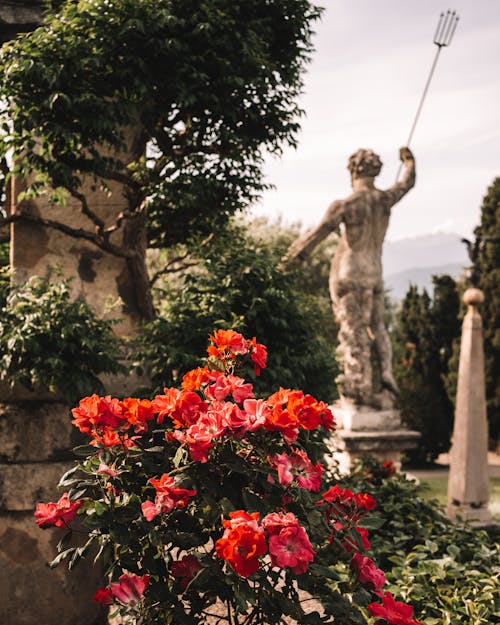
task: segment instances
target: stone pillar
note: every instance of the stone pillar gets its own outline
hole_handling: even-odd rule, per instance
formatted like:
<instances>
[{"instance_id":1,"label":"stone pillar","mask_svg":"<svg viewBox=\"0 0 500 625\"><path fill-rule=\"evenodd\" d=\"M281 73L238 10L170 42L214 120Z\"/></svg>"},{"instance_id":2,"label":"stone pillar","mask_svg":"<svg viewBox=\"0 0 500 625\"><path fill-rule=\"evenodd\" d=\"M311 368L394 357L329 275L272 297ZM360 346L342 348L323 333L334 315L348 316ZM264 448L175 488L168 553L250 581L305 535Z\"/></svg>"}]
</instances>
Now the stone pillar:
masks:
<instances>
[{"instance_id":1,"label":"stone pillar","mask_svg":"<svg viewBox=\"0 0 500 625\"><path fill-rule=\"evenodd\" d=\"M99 569L93 566L92 557L83 561L70 573L64 562L52 571L46 564L55 557L57 544L63 534L58 528L38 529L33 514L37 501L57 501L62 493L57 488L59 477L74 464L70 450L77 442L78 431L72 426L68 407L56 396L41 389L33 392L0 384L0 623L7 625L102 625L107 622L106 611L92 601L93 594L102 581ZM17 222L11 226L11 265L19 282L35 275L49 276L53 279L72 277L73 294L84 298L99 315L110 301L122 301L108 316L122 318L122 322L115 328L119 335L132 335L139 318L138 309L129 269L125 260L103 252L83 239L73 238L30 222ZM58 221L77 229L93 230L92 222L82 215L78 202L70 198L64 207L51 205L44 196L19 202L19 193L24 190L24 180L15 177L11 182L9 211L21 210ZM0 1L0 44L22 32L30 31L41 23L43 6L38 0ZM127 200L122 184L111 182L107 191L94 188L94 181L87 181L81 191L86 195L90 208L109 226L126 205ZM134 133L129 133L129 151L121 156L123 160L135 158L138 149ZM113 243L120 243L124 232L119 230L113 236Z\"/></svg>"},{"instance_id":2,"label":"stone pillar","mask_svg":"<svg viewBox=\"0 0 500 625\"><path fill-rule=\"evenodd\" d=\"M404 429L401 423L400 412L394 409L392 401L387 394L380 394L381 406L377 408L371 406L357 405L352 400L342 397L332 408L337 423L338 429L332 442L335 451L334 456L339 464L339 470L344 473L349 472L355 460L367 455L373 456L381 461L391 460L399 470L401 466L401 455L403 451L416 448L421 433Z\"/></svg>"},{"instance_id":3,"label":"stone pillar","mask_svg":"<svg viewBox=\"0 0 500 625\"><path fill-rule=\"evenodd\" d=\"M48 277L52 280L71 278L72 295L84 298L98 315L121 319L114 329L121 336L133 335L136 327L141 318L132 276L126 259L105 252L83 238L74 237L58 230L28 221L20 221L11 224L11 236L10 263L16 282L23 282L32 276ZM13 177L9 194L10 202L8 209L11 214L20 211L67 225L76 230L80 229L93 232L95 227L91 220L82 213L79 201L69 195L63 207L50 202L46 195L20 201L20 193L25 190L26 184L20 177ZM89 207L108 227L114 224L117 217L127 206L126 188L120 183L108 180L108 190L100 189L93 180L84 180L81 192L87 199ZM142 147L138 145L138 135L129 131L125 140L129 148L119 156L125 163L136 159ZM111 236L111 242L120 246L124 236L124 229L128 221L124 220L123 225ZM109 310L111 304L116 304ZM141 243L145 248L146 242Z\"/></svg>"},{"instance_id":4,"label":"stone pillar","mask_svg":"<svg viewBox=\"0 0 500 625\"><path fill-rule=\"evenodd\" d=\"M19 387L12 392L4 385L0 391L0 622L12 625L102 625L106 622L106 610L91 600L95 590L104 583L99 568L95 568L91 556L69 573L65 561L52 571L46 566L57 554L56 546L64 532L56 528L41 530L36 526L33 514L37 502L57 501L62 493L56 488L60 477L73 463L71 448L75 446L77 431L72 425L68 406L41 388L31 393ZM27 221L11 224L11 264L16 280L21 282L32 276L43 276L55 280L70 277L73 295L83 297L98 315L102 315L110 300L120 303L106 315L123 319L114 329L119 335L132 336L140 318L132 277L126 259L108 254L82 239ZM65 206L55 206L44 196L22 201L18 196L24 189L23 180L18 177L12 180L10 192L10 211L20 210L76 228L93 231L92 222L82 214L78 202L70 198ZM107 191L92 187L92 182L86 181L82 190L90 207L107 225L111 225L126 206L127 200L123 185L111 182ZM113 242L120 244L124 234L122 228L113 235ZM134 157L134 141L131 137L129 159Z\"/></svg>"},{"instance_id":5,"label":"stone pillar","mask_svg":"<svg viewBox=\"0 0 500 625\"><path fill-rule=\"evenodd\" d=\"M479 289L471 288L464 293L463 300L468 305L468 310L463 320L454 425L450 455L450 466L448 486L448 500L447 513L450 518L460 517L465 520L475 520L481 522L491 521L491 515L488 509L489 489L488 466L487 461L488 443L484 367L484 358L482 332L482 321L477 306L484 301L484 295Z\"/></svg>"}]
</instances>

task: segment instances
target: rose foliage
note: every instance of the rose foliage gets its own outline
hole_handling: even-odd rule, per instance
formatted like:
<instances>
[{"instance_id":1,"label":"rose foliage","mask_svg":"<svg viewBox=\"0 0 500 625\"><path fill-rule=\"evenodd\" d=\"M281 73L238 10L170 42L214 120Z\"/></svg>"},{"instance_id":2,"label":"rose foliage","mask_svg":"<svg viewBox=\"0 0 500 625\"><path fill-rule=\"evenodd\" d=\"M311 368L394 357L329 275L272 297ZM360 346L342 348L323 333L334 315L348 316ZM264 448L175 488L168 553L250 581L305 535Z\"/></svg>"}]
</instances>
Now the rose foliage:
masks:
<instances>
[{"instance_id":1,"label":"rose foliage","mask_svg":"<svg viewBox=\"0 0 500 625\"><path fill-rule=\"evenodd\" d=\"M65 491L58 503L38 504L35 516L40 527L67 528L52 566L67 558L70 568L94 545L107 573L108 583L95 591L94 600L139 624L205 624L213 614L226 623L263 624L284 623L286 619L312 625L337 624L418 625L411 606L396 600L384 587L386 577L367 553L370 544L368 528L377 525L371 512L377 505L372 495L322 483L325 469L320 460L325 449L311 434L316 430L333 431L335 419L327 405L300 391L281 388L269 397L255 398L252 386L237 374L240 366L249 363L257 374L266 367L267 347L232 330L218 330L211 335L206 364L185 374L181 388L167 388L153 399L86 396L73 411L73 424L91 440L74 451L82 460L59 481ZM85 545L67 548L76 514L88 530Z\"/></svg>"}]
</instances>

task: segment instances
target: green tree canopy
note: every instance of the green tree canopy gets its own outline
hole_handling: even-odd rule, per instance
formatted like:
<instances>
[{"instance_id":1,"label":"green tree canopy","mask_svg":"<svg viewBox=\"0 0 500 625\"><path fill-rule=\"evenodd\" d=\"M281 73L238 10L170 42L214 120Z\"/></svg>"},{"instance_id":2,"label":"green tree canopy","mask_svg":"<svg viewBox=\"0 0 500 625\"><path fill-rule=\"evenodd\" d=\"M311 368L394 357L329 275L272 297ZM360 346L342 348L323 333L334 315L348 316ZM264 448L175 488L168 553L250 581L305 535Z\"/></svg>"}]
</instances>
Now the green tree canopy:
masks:
<instances>
[{"instance_id":1,"label":"green tree canopy","mask_svg":"<svg viewBox=\"0 0 500 625\"><path fill-rule=\"evenodd\" d=\"M478 287L483 291L485 299L480 309L483 322L483 329L485 360L485 374L488 418L490 429L490 437L497 442L500 438L500 383L499 379L500 363L500 294L499 290L500 280L500 178L496 178L493 182L484 198L481 210L481 222L474 232L476 240L477 257L475 264L478 271Z\"/></svg>"},{"instance_id":2,"label":"green tree canopy","mask_svg":"<svg viewBox=\"0 0 500 625\"><path fill-rule=\"evenodd\" d=\"M295 145L301 111L296 101L302 87L301 74L311 52L312 25L321 11L307 0L65 0L57 12L49 12L42 27L3 46L0 59L0 90L4 98L1 128L0 157L10 152L14 155L15 172L29 177L33 193L48 190L58 202L68 193L79 200L90 225L84 234L73 232L109 252L134 260L140 253L138 242L147 223L149 246L170 245L187 239L195 233L216 231L231 213L250 204L264 187L262 165L264 150L278 155L284 145ZM81 189L86 178L105 188L113 181L123 184L129 205L117 224L104 224ZM130 234L120 246L110 237L124 222ZM122 163L126 143L133 156ZM128 131L133 132L134 140L131 146ZM20 214L6 219L23 219Z\"/></svg>"},{"instance_id":3,"label":"green tree canopy","mask_svg":"<svg viewBox=\"0 0 500 625\"><path fill-rule=\"evenodd\" d=\"M448 362L452 352L453 341L460 333L459 311L460 305L455 282L449 275L433 276L434 291L432 300L424 288L421 294L416 286L410 286L396 319L393 335L395 362L394 372L400 388L399 406L405 423L422 434L418 449L410 453L412 459L418 461L430 461L436 458L440 453L448 450L452 431L454 410L445 388L445 378L448 373Z\"/></svg>"},{"instance_id":4,"label":"green tree canopy","mask_svg":"<svg viewBox=\"0 0 500 625\"><path fill-rule=\"evenodd\" d=\"M104 182L118 178L139 195L134 203L146 202L150 211L150 232L155 243L176 241L186 236L190 226L211 228L221 215L247 204L262 187L261 162L263 148L278 154L284 142L294 144L300 112L296 100L302 85L299 75L310 52L311 22L320 12L307 1L221 0L209 1L96 0L64 3L59 14L49 14L44 25L32 33L3 47L1 91L9 99L3 117L11 123L5 127L1 150L14 149L17 171L43 174L36 182L75 191L81 186L81 176L90 173ZM123 128L139 125L145 142L150 141L148 159L122 164L115 154L123 145Z\"/></svg>"}]
</instances>

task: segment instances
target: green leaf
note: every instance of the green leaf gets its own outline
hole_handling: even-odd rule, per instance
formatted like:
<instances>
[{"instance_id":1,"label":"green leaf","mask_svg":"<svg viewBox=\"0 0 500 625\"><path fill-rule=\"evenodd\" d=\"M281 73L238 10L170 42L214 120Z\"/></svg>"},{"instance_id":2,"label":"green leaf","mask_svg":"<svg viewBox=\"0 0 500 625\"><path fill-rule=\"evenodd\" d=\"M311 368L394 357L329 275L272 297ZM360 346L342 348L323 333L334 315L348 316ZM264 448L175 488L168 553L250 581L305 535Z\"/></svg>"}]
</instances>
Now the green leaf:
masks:
<instances>
[{"instance_id":1,"label":"green leaf","mask_svg":"<svg viewBox=\"0 0 500 625\"><path fill-rule=\"evenodd\" d=\"M93 456L99 453L99 449L94 446L90 445L81 445L76 447L72 450L75 455L81 457L88 457Z\"/></svg>"}]
</instances>

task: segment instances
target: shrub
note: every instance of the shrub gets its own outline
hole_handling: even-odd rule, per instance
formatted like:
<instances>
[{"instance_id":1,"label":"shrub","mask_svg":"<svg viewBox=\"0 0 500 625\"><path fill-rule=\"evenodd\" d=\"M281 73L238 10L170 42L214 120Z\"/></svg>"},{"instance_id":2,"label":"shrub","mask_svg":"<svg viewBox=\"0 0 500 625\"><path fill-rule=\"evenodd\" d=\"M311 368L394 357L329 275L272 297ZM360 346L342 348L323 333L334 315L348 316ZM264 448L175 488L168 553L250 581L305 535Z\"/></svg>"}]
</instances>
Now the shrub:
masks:
<instances>
[{"instance_id":1,"label":"shrub","mask_svg":"<svg viewBox=\"0 0 500 625\"><path fill-rule=\"evenodd\" d=\"M255 399L251 385L235 374L239 365L249 361L256 373L266 366L266 347L231 330L219 330L212 335L206 364L184 374L181 389L167 388L152 401L135 398L87 397L73 410L74 424L90 437L90 443L74 450L83 459L61 479L60 485L66 491L58 502L38 505L35 515L42 529L53 525L68 529L59 544L60 552L51 565L67 560L71 569L93 544L98 546L98 558L104 563L109 583L96 591L94 599L103 605L114 604L119 614L132 619L135 625L179 624L192 625L206 623L210 615L224 622L261 625L294 621L311 625L366 625L368 612L379 618L376 622L397 625L420 625L412 617L412 607L395 600L390 593L382 593L385 575L365 553L369 545L367 527L378 525L369 514L377 503L370 495L332 486L325 491L321 487L324 466L318 461L325 448L310 436L318 429L332 430L333 417L327 405L300 391L282 388L265 399ZM72 521L79 514L89 533L85 545L67 548Z\"/></svg>"},{"instance_id":2,"label":"shrub","mask_svg":"<svg viewBox=\"0 0 500 625\"><path fill-rule=\"evenodd\" d=\"M39 385L60 393L69 403L85 394L104 390L98 376L102 373L115 373L126 371L117 360L120 354L119 344L112 331L112 322L96 318L89 306L81 299L72 300L68 282L50 283L42 278L32 278L23 285L12 289L6 297L5 305L0 308L0 380L8 380L10 384L19 383L30 389Z\"/></svg>"},{"instance_id":3,"label":"shrub","mask_svg":"<svg viewBox=\"0 0 500 625\"><path fill-rule=\"evenodd\" d=\"M183 373L198 364L198 355L204 348L206 337L215 327L234 328L246 335L259 337L268 346L270 354L269 370L260 378L252 376L252 380L258 393L270 393L279 386L295 386L328 402L335 398L335 378L337 373L334 346L324 334L324 317L314 299L298 291L296 281L298 277L285 274L277 268L284 249L278 245L253 237L253 226L238 226L234 224L224 232L220 232L204 250L205 254L194 269L166 287L158 301L159 314L157 319L144 327L139 344L137 359L150 375L154 391L159 391L164 385L179 384Z\"/></svg>"},{"instance_id":4,"label":"shrub","mask_svg":"<svg viewBox=\"0 0 500 625\"><path fill-rule=\"evenodd\" d=\"M412 604L428 625L448 624L457 625L484 625L500 622L500 598L497 593L500 575L500 561L498 545L485 531L462 523L452 523L445 515L438 502L425 500L421 495L423 487L401 475L387 476L376 461L370 460L357 468L345 483L355 489L362 483L364 490L376 498L378 503L378 515L385 521L371 539L372 548L377 555L379 564L386 573L389 590Z\"/></svg>"}]
</instances>

